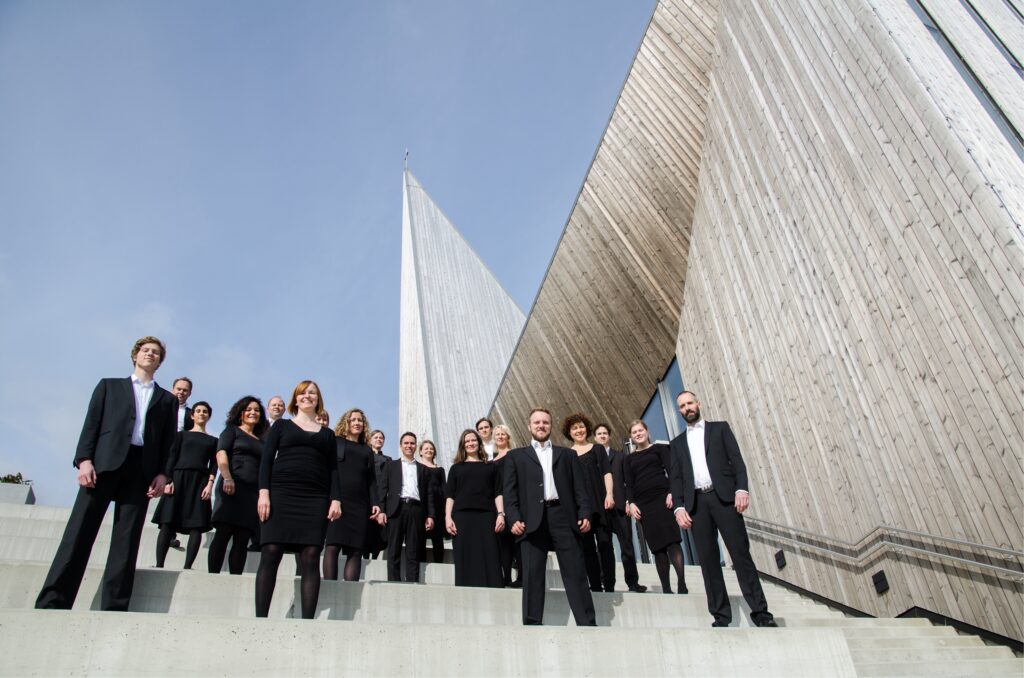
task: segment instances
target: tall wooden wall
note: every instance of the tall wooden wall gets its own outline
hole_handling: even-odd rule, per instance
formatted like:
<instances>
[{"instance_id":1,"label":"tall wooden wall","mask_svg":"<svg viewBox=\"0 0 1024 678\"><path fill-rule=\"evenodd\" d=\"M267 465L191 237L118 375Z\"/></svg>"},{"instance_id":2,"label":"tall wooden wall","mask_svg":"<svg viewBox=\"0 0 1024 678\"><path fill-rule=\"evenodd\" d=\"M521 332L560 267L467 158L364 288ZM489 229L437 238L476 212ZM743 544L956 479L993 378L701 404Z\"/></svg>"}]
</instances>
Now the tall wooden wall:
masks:
<instances>
[{"instance_id":1,"label":"tall wooden wall","mask_svg":"<svg viewBox=\"0 0 1024 678\"><path fill-rule=\"evenodd\" d=\"M684 381L701 395L708 417L732 420L750 469L752 500L749 524L757 566L771 574L874 615L893 615L918 606L1019 640L1024 638L1024 369L1022 214L1024 183L1020 157L906 0L789 0L782 2L724 1L720 16L706 132L677 345ZM1020 115L1021 80L963 3L927 0L923 3L997 101L1014 103L1009 127ZM1003 2L973 2L1003 43L1024 57L1021 23ZM870 581L876 571L885 570L891 590L879 596ZM789 564L778 571L772 554L783 549Z\"/></svg>"},{"instance_id":2,"label":"tall wooden wall","mask_svg":"<svg viewBox=\"0 0 1024 678\"><path fill-rule=\"evenodd\" d=\"M718 4L717 0L674 0L658 4L528 319L493 406L491 417L512 427L514 443L528 439L525 419L534 406L549 408L558 420L579 409L623 432L628 421L639 414L673 355L699 170L706 118L707 97Z\"/></svg>"}]
</instances>

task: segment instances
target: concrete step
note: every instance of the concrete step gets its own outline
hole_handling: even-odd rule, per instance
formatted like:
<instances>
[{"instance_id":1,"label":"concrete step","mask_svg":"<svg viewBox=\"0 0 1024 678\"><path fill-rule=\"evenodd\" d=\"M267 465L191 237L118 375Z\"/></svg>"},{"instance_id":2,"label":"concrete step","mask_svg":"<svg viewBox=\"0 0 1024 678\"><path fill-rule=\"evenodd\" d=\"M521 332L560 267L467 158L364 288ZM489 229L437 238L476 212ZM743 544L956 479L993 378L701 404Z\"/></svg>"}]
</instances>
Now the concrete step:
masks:
<instances>
[{"instance_id":1,"label":"concrete step","mask_svg":"<svg viewBox=\"0 0 1024 678\"><path fill-rule=\"evenodd\" d=\"M934 648L990 648L976 636L960 636L954 635L949 637L911 637L889 638L865 637L847 637L847 642L852 651L877 649L882 651L891 649ZM1013 656L1011 651L1007 648L997 648L1007 652L1009 656Z\"/></svg>"},{"instance_id":2,"label":"concrete step","mask_svg":"<svg viewBox=\"0 0 1024 678\"><path fill-rule=\"evenodd\" d=\"M997 674L1013 675L1019 678L1024 674L1024 659L1008 659L947 660L869 663L855 662L857 675L867 677L892 676L949 676L964 677L983 676L987 677Z\"/></svg>"},{"instance_id":3,"label":"concrete step","mask_svg":"<svg viewBox=\"0 0 1024 678\"><path fill-rule=\"evenodd\" d=\"M520 625L522 592L516 590L374 582L324 582L321 587L318 614L320 618L382 623ZM137 572L131 611L162 613L192 617L222 616L249 617L254 614L254 576L144 569ZM593 596L599 624L618 627L645 628L659 627L706 628L711 624L703 595L645 595L609 593ZM30 609L48 568L42 563L0 563L0 608ZM270 615L278 618L299 617L299 580L284 574L278 580ZM781 625L805 626L833 612L799 603L781 605L774 611ZM572 621L564 591L548 591L544 622L553 625L567 625ZM75 609L98 610L101 569L88 568ZM749 612L741 598L733 596L734 626L750 626Z\"/></svg>"},{"instance_id":4,"label":"concrete step","mask_svg":"<svg viewBox=\"0 0 1024 678\"><path fill-rule=\"evenodd\" d=\"M891 648L851 649L851 655L857 664L922 662L933 661L953 661L983 659L989 660L1000 659L1016 659L1008 648L986 647L933 647L907 647Z\"/></svg>"},{"instance_id":5,"label":"concrete step","mask_svg":"<svg viewBox=\"0 0 1024 678\"><path fill-rule=\"evenodd\" d=\"M833 629L732 629L584 629L517 627L505 629L497 640L492 627L454 626L441 630L432 626L266 619L182 618L172 616L122 613L0 610L0 624L6 649L0 675L93 675L118 676L157 675L188 676L202 675L277 676L285 675L432 676L725 676L748 675L789 677L856 676L841 633Z\"/></svg>"}]
</instances>

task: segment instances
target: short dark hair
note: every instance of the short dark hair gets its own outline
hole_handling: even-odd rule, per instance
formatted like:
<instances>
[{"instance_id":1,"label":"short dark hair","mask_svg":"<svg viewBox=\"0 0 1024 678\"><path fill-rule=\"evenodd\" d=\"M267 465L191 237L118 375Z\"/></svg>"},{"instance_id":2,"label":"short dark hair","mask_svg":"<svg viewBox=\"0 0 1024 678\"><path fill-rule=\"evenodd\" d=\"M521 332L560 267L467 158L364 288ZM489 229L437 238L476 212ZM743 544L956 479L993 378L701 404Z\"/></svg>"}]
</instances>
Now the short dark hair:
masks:
<instances>
[{"instance_id":1,"label":"short dark hair","mask_svg":"<svg viewBox=\"0 0 1024 678\"><path fill-rule=\"evenodd\" d=\"M192 405L193 413L197 407L204 406L207 410L211 417L212 417L213 412L212 408L207 401L199 401Z\"/></svg>"},{"instance_id":2,"label":"short dark hair","mask_svg":"<svg viewBox=\"0 0 1024 678\"><path fill-rule=\"evenodd\" d=\"M194 388L192 380L186 376L182 376L175 379L172 383L172 388L177 382L182 381L188 383L190 391Z\"/></svg>"},{"instance_id":3,"label":"short dark hair","mask_svg":"<svg viewBox=\"0 0 1024 678\"><path fill-rule=\"evenodd\" d=\"M562 431L565 438L571 441L572 439L570 433L573 426L578 423L582 423L585 427L586 431L586 437L589 438L593 431L592 421L584 414L577 412L569 415L563 422Z\"/></svg>"},{"instance_id":4,"label":"short dark hair","mask_svg":"<svg viewBox=\"0 0 1024 678\"><path fill-rule=\"evenodd\" d=\"M254 402L258 404L260 411L260 421L253 427L253 432L257 437L261 438L268 427L268 422L263 404L260 399L251 395L243 397L236 401L229 411L226 420L226 426L240 426L242 422L242 414L249 405Z\"/></svg>"},{"instance_id":5,"label":"short dark hair","mask_svg":"<svg viewBox=\"0 0 1024 678\"><path fill-rule=\"evenodd\" d=\"M598 422L594 427L593 431L595 436L599 428L605 428L610 436L611 432L611 428L607 423L603 422Z\"/></svg>"},{"instance_id":6,"label":"short dark hair","mask_svg":"<svg viewBox=\"0 0 1024 678\"><path fill-rule=\"evenodd\" d=\"M533 413L542 412L548 415L552 419L554 418L549 410L543 408L535 407L529 412L528 419L532 418Z\"/></svg>"},{"instance_id":7,"label":"short dark hair","mask_svg":"<svg viewBox=\"0 0 1024 678\"><path fill-rule=\"evenodd\" d=\"M694 399L699 401L697 394L692 391L688 390L682 390L677 394L675 399L678 400L678 398L685 394L690 394Z\"/></svg>"},{"instance_id":8,"label":"short dark hair","mask_svg":"<svg viewBox=\"0 0 1024 678\"><path fill-rule=\"evenodd\" d=\"M486 417L482 417L476 421L475 426L474 424L474 429L478 429L481 422L487 422L493 429L493 423L490 419Z\"/></svg>"},{"instance_id":9,"label":"short dark hair","mask_svg":"<svg viewBox=\"0 0 1024 678\"><path fill-rule=\"evenodd\" d=\"M402 433L399 439L400 444L405 438L405 437L410 436L415 440L419 440L418 439L416 434L411 432L412 431L407 431Z\"/></svg>"}]
</instances>

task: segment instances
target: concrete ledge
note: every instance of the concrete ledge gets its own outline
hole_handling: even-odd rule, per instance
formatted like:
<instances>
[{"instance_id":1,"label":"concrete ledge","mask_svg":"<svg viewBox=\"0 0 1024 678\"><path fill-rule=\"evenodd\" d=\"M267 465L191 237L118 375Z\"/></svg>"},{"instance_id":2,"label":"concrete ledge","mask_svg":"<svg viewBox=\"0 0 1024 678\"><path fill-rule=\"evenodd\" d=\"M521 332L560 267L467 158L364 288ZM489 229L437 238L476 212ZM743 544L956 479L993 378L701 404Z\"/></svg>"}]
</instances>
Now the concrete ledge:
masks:
<instances>
[{"instance_id":1,"label":"concrete ledge","mask_svg":"<svg viewBox=\"0 0 1024 678\"><path fill-rule=\"evenodd\" d=\"M0 614L0 633L6 648L0 675L87 675L126 676L148 675L188 676L216 674L248 676L319 675L384 676L409 675L434 676L727 676L748 675L789 677L856 676L842 633L833 629L735 630L509 628L496 639L493 628L469 626L437 627L291 620L187 619L167 616L124 613L2 610Z\"/></svg>"},{"instance_id":2,"label":"concrete ledge","mask_svg":"<svg viewBox=\"0 0 1024 678\"><path fill-rule=\"evenodd\" d=\"M6 504L25 505L35 505L35 497L31 485L8 483L0 483L0 503Z\"/></svg>"}]
</instances>

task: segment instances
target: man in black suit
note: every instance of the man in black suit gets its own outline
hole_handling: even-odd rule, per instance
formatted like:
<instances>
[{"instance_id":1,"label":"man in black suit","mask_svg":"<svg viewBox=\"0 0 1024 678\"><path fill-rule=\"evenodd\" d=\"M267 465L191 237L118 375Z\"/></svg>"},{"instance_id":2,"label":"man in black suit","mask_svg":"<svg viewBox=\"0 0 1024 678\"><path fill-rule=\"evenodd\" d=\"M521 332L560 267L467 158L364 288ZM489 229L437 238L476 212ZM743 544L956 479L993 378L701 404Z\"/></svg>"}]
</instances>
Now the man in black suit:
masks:
<instances>
[{"instance_id":1,"label":"man in black suit","mask_svg":"<svg viewBox=\"0 0 1024 678\"><path fill-rule=\"evenodd\" d=\"M529 626L542 624L545 594L547 553L555 549L566 594L577 626L596 626L594 607L583 555L582 535L591 529L589 518L592 512L575 452L570 449L552 446L550 439L551 414L545 409L534 409L529 416L529 428L533 438L531 445L509 451L504 473L504 507L513 534L520 538L523 589L523 623Z\"/></svg>"},{"instance_id":2,"label":"man in black suit","mask_svg":"<svg viewBox=\"0 0 1024 678\"><path fill-rule=\"evenodd\" d=\"M169 454L176 430L177 399L152 379L165 357L167 349L156 337L143 337L136 342L131 353L134 370L130 378L103 378L96 387L90 401L74 459L80 489L50 569L36 602L36 608L70 609L75 601L94 542L110 502L115 502L113 530L103 578L101 606L103 610L127 610L130 601L140 540L149 498L161 495L170 471L167 467Z\"/></svg>"},{"instance_id":3,"label":"man in black suit","mask_svg":"<svg viewBox=\"0 0 1024 678\"><path fill-rule=\"evenodd\" d=\"M387 538L388 581L401 581L401 560L403 541L405 546L406 582L419 582L419 569L418 550L425 537L425 533L433 528L434 502L429 488L430 482L427 468L415 460L417 436L407 431L400 438L401 459L388 461L385 485L385 511L382 519L383 523L389 524Z\"/></svg>"},{"instance_id":4,"label":"man in black suit","mask_svg":"<svg viewBox=\"0 0 1024 678\"><path fill-rule=\"evenodd\" d=\"M701 416L700 404L693 392L683 391L677 398L677 406L687 425L687 430L672 440L670 450L672 466L670 484L676 521L681 529L691 529L700 561L708 602L708 608L714 619L712 626L730 626L732 615L719 557L716 534L720 532L731 557L740 587L751 611L751 618L755 625L765 627L778 626L768 608L749 549L749 542L742 514L750 506L746 469L736 440L727 422L705 422Z\"/></svg>"},{"instance_id":5,"label":"man in black suit","mask_svg":"<svg viewBox=\"0 0 1024 678\"><path fill-rule=\"evenodd\" d=\"M189 431L194 425L194 421L192 415L192 408L188 406L187 402L193 390L193 382L187 377L179 377L172 385L171 393L178 399L177 417L176 421L177 425L177 431Z\"/></svg>"},{"instance_id":6,"label":"man in black suit","mask_svg":"<svg viewBox=\"0 0 1024 678\"><path fill-rule=\"evenodd\" d=\"M611 517L613 531L619 543L622 563L626 582L629 591L640 593L646 592L647 587L640 584L633 541L631 520L625 512L626 504L624 465L626 455L623 451L613 450L610 446L610 427L604 423L600 423L595 426L594 441L603 446L607 454L612 474L615 506L606 513Z\"/></svg>"}]
</instances>

